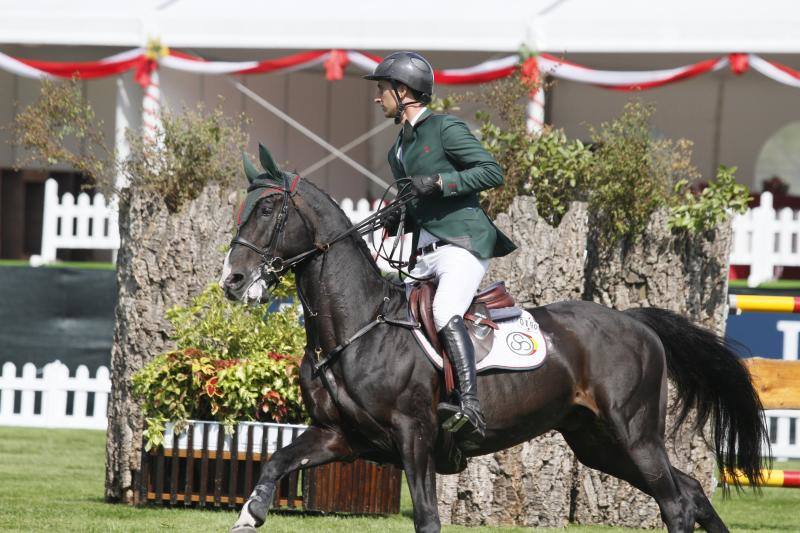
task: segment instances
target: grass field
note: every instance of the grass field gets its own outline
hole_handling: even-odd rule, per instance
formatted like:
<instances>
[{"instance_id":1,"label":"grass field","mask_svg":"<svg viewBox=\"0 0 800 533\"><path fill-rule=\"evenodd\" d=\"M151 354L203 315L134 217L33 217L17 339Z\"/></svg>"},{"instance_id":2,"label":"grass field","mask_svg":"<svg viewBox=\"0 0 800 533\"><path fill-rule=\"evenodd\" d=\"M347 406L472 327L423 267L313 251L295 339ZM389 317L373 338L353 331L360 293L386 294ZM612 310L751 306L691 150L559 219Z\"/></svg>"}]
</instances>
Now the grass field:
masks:
<instances>
[{"instance_id":1,"label":"grass field","mask_svg":"<svg viewBox=\"0 0 800 533\"><path fill-rule=\"evenodd\" d=\"M178 509L136 508L124 505L111 505L103 502L104 451L104 433L95 431L2 428L0 432L0 531L97 532L226 532L236 517L231 511L207 511ZM775 532L799 531L800 489L765 489L762 497L750 495L733 497L725 502L717 493L714 504L732 531ZM299 531L352 533L365 532L388 533L413 531L409 495L404 491L400 515L376 518L284 515L271 515L265 531L286 533ZM525 528L469 528L452 526L443 528L447 532L483 533L490 531L514 532L531 531ZM568 533L639 531L605 527L569 526ZM800 463L777 464L775 468L800 469Z\"/></svg>"}]
</instances>

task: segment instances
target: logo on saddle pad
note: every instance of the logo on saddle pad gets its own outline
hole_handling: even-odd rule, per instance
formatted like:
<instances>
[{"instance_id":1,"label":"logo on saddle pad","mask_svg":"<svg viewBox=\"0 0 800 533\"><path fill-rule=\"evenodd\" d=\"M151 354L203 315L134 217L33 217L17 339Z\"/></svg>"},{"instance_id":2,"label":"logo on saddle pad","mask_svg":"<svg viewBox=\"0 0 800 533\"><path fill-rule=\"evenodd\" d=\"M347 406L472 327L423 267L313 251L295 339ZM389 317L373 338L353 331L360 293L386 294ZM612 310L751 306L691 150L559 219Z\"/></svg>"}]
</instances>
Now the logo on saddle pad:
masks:
<instances>
[{"instance_id":1,"label":"logo on saddle pad","mask_svg":"<svg viewBox=\"0 0 800 533\"><path fill-rule=\"evenodd\" d=\"M516 354L522 356L531 356L537 351L538 347L536 339L529 334L518 331L510 332L506 337L506 343L509 349Z\"/></svg>"}]
</instances>

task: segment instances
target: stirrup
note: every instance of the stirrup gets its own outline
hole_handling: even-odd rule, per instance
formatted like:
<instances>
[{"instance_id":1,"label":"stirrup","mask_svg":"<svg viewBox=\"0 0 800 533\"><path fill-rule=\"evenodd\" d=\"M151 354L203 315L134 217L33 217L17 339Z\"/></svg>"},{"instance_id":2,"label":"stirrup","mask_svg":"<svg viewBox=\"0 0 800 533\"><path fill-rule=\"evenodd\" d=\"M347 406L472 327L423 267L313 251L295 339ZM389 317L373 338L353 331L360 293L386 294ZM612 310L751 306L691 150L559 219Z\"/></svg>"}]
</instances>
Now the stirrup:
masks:
<instances>
[{"instance_id":1,"label":"stirrup","mask_svg":"<svg viewBox=\"0 0 800 533\"><path fill-rule=\"evenodd\" d=\"M479 427L480 422L477 415L478 423L474 423L470 418L463 407L447 403L440 403L437 407L437 415L439 419L441 427L446 431L453 433L459 433L466 425L470 428L467 433L483 437L484 431Z\"/></svg>"}]
</instances>

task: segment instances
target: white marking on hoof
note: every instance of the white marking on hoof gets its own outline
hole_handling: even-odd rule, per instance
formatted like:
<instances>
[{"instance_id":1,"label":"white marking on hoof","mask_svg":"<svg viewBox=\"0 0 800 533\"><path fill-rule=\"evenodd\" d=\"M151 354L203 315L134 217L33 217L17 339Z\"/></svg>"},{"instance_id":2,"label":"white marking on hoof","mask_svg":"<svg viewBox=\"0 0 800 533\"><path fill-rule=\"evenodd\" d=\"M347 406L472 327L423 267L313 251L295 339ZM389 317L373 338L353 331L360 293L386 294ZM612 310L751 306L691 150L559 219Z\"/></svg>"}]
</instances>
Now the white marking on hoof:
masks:
<instances>
[{"instance_id":1,"label":"white marking on hoof","mask_svg":"<svg viewBox=\"0 0 800 533\"><path fill-rule=\"evenodd\" d=\"M256 520L249 511L249 505L250 501L248 500L244 505L237 520L231 529L231 533L252 533L256 531Z\"/></svg>"}]
</instances>

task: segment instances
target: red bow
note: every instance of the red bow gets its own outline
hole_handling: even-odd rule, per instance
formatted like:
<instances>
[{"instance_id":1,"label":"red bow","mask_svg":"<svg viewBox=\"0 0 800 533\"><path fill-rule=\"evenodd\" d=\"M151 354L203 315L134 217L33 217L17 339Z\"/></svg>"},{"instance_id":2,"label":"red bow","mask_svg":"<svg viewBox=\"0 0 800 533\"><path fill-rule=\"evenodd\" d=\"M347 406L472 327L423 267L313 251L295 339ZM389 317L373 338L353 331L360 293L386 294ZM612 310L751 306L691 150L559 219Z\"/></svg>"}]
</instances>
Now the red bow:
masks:
<instances>
[{"instance_id":1,"label":"red bow","mask_svg":"<svg viewBox=\"0 0 800 533\"><path fill-rule=\"evenodd\" d=\"M540 77L540 73L537 60L535 56L531 56L524 60L521 69L522 78L525 84L531 87L531 97L535 93Z\"/></svg>"},{"instance_id":2,"label":"red bow","mask_svg":"<svg viewBox=\"0 0 800 533\"><path fill-rule=\"evenodd\" d=\"M741 75L747 71L749 67L749 59L748 54L740 53L731 53L728 57L732 72L737 75Z\"/></svg>"},{"instance_id":3,"label":"red bow","mask_svg":"<svg viewBox=\"0 0 800 533\"><path fill-rule=\"evenodd\" d=\"M345 51L341 50L331 50L329 57L324 63L324 66L326 70L326 78L330 81L340 80L343 79L345 69L350 61Z\"/></svg>"},{"instance_id":4,"label":"red bow","mask_svg":"<svg viewBox=\"0 0 800 533\"><path fill-rule=\"evenodd\" d=\"M152 74L157 68L157 62L151 59L147 59L144 55L135 67L134 79L138 84L144 88L147 88L150 84Z\"/></svg>"}]
</instances>

